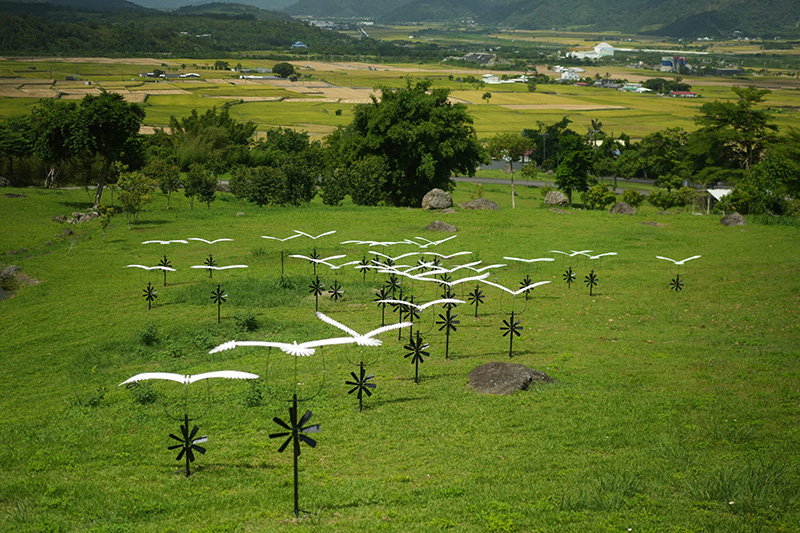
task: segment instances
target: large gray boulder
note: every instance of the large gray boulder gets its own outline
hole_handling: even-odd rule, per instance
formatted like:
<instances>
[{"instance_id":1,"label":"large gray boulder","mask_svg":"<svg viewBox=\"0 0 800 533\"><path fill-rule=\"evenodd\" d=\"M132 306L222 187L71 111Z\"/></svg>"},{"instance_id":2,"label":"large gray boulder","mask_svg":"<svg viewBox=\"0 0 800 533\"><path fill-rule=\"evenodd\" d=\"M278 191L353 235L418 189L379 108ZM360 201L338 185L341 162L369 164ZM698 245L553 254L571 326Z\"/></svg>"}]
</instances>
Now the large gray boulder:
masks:
<instances>
[{"instance_id":1,"label":"large gray boulder","mask_svg":"<svg viewBox=\"0 0 800 533\"><path fill-rule=\"evenodd\" d=\"M458 231L456 226L437 220L429 224L425 229L431 231L457 232Z\"/></svg>"},{"instance_id":2,"label":"large gray boulder","mask_svg":"<svg viewBox=\"0 0 800 533\"><path fill-rule=\"evenodd\" d=\"M10 279L14 278L21 269L18 265L9 265L3 269L0 273L0 281L7 281Z\"/></svg>"},{"instance_id":3,"label":"large gray boulder","mask_svg":"<svg viewBox=\"0 0 800 533\"><path fill-rule=\"evenodd\" d=\"M452 207L453 203L451 195L447 192L437 188L435 188L426 193L422 200L422 208L427 210L436 209L444 209Z\"/></svg>"},{"instance_id":4,"label":"large gray boulder","mask_svg":"<svg viewBox=\"0 0 800 533\"><path fill-rule=\"evenodd\" d=\"M473 369L468 375L470 388L477 392L499 395L509 395L518 390L527 390L533 382L549 383L555 381L551 377L544 373L521 364L517 364L502 362L490 362Z\"/></svg>"},{"instance_id":5,"label":"large gray boulder","mask_svg":"<svg viewBox=\"0 0 800 533\"><path fill-rule=\"evenodd\" d=\"M634 215L637 213L636 209L631 206L625 202L616 202L610 210L610 213L615 214Z\"/></svg>"},{"instance_id":6,"label":"large gray boulder","mask_svg":"<svg viewBox=\"0 0 800 533\"><path fill-rule=\"evenodd\" d=\"M494 202L490 200L483 198L478 198L473 200L459 204L462 209L473 210L499 210L499 206Z\"/></svg>"},{"instance_id":7,"label":"large gray boulder","mask_svg":"<svg viewBox=\"0 0 800 533\"><path fill-rule=\"evenodd\" d=\"M546 205L568 206L568 199L566 195L559 191L554 190L548 192L544 200Z\"/></svg>"},{"instance_id":8,"label":"large gray boulder","mask_svg":"<svg viewBox=\"0 0 800 533\"><path fill-rule=\"evenodd\" d=\"M722 218L720 222L723 226L728 226L747 225L747 220L740 214L735 212L727 215Z\"/></svg>"}]
</instances>

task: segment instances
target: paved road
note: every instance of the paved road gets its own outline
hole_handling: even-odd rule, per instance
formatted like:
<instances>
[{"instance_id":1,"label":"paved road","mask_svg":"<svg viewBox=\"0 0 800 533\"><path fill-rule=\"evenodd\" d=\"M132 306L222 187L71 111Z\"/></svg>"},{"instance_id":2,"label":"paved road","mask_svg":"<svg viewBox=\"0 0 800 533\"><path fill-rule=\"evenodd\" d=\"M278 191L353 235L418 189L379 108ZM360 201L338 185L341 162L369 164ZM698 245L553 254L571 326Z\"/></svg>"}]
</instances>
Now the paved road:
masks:
<instances>
[{"instance_id":1,"label":"paved road","mask_svg":"<svg viewBox=\"0 0 800 533\"><path fill-rule=\"evenodd\" d=\"M485 178L460 176L458 177L452 177L453 181L459 182L476 183L483 183L510 184L510 179L496 178ZM530 180L526 180L514 179L515 186L539 187L548 186L554 187L553 183L549 182ZM614 192L617 194L624 194L626 189L624 189L617 187ZM650 191L642 189L638 191L646 196L649 195ZM627 181L650 183L649 182L629 180Z\"/></svg>"}]
</instances>

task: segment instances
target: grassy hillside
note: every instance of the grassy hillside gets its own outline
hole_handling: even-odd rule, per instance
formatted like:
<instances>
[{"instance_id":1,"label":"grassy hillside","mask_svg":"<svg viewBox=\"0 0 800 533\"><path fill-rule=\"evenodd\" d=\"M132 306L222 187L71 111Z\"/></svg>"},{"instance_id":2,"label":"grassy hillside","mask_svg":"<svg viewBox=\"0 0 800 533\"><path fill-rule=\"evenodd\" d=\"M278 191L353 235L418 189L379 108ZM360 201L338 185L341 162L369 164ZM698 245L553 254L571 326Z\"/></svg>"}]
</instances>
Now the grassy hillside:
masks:
<instances>
[{"instance_id":1,"label":"grassy hillside","mask_svg":"<svg viewBox=\"0 0 800 533\"><path fill-rule=\"evenodd\" d=\"M517 210L511 211L507 187L486 185L486 197L499 202L501 211L441 214L405 209L312 206L259 210L223 194L211 207L191 210L180 195L166 212L160 195L130 231L119 216L104 240L97 225L71 227L71 237L51 217L87 208L92 198L84 191L3 190L23 197L0 196L0 252L38 282L2 302L0 421L0 526L4 531L303 530L324 526L329 530L624 531L788 531L800 529L800 420L797 227L777 226L722 227L717 216L659 215L649 208L629 217L577 210L562 215L543 208L538 191L518 187ZM467 372L487 361L508 361L508 338L499 330L513 303L488 286L477 318L466 304L455 309L461 322L451 338L451 359L444 359L444 337L429 314L420 321L431 354L420 367L420 385L413 383L414 367L394 334L384 334L381 348L331 347L305 359L248 347L208 355L208 348L231 339L300 341L340 334L314 317L308 262L286 259L287 284L280 285L280 252L362 257L366 248L338 243L351 239L445 238L422 229L436 217L458 226L458 237L436 248L440 252L472 251L463 261L505 262L503 256L557 258L531 269L513 264L497 271L497 281L514 288L525 275L553 282L514 304L523 328L511 360L544 371L558 381L510 397L483 396L467 388ZM208 441L188 480L178 473L170 433L177 432L182 398L181 384L160 381L134 390L116 385L136 373L155 370L191 374L227 368L261 374L256 383L220 381L190 385L189 406ZM315 450L304 445L300 459L300 521L292 519L291 455L278 453L273 417L286 418L290 393L311 394L320 394L302 405L322 427ZM321 298L319 310L361 332L380 325L380 310L371 301L384 276L325 271L320 274L327 285L337 279L346 289L343 301ZM345 382L363 356L378 386L360 414ZM161 275L122 267L131 263L155 264L166 253L176 269L164 288ZM600 262L569 261L548 251L574 249L619 253ZM233 244L141 245L142 240L234 237ZM249 269L208 274L188 267L201 263L211 252L221 265L244 263ZM267 241L261 235L286 237L296 229L315 234L336 229L337 234L316 240ZM228 294L219 326L210 294L219 282ZM703 255L680 271L654 256L683 257ZM141 292L148 281L158 285L158 298L149 312ZM582 280L592 268L601 279L591 298ZM420 301L436 298L438 293L417 283L411 289ZM568 265L578 272L578 283L568 289L560 277ZM670 292L668 283L678 273L686 283L682 293ZM466 201L475 187L463 184L455 193L456 202ZM248 333L241 325L250 312L260 325ZM412 249L398 245L381 251L396 255Z\"/></svg>"}]
</instances>

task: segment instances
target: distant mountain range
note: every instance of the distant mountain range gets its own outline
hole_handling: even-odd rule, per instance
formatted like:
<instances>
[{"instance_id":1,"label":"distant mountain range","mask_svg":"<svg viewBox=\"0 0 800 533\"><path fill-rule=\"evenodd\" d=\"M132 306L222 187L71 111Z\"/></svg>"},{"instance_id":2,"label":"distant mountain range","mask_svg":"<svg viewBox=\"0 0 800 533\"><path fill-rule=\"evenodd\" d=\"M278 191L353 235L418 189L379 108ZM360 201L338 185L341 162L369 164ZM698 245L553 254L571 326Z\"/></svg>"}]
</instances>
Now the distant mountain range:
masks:
<instances>
[{"instance_id":1,"label":"distant mountain range","mask_svg":"<svg viewBox=\"0 0 800 533\"><path fill-rule=\"evenodd\" d=\"M379 23L438 22L457 22L471 20L480 25L500 25L512 28L600 31L614 31L688 38L730 36L737 32L744 36L769 38L775 36L800 37L800 0L238 0L238 4L246 4L268 11L281 11L296 16L374 20ZM192 11L185 6L196 6L209 13L209 5L201 0L50 0L50 4L69 7L73 11L112 12L158 9L176 10L187 14ZM23 12L37 14L55 10L36 0L17 0L26 6L10 10L3 7L14 4L0 1L0 11ZM215 2L213 12L225 14L228 2ZM243 8L230 6L231 11L241 15Z\"/></svg>"},{"instance_id":2,"label":"distant mountain range","mask_svg":"<svg viewBox=\"0 0 800 533\"><path fill-rule=\"evenodd\" d=\"M341 17L370 18L383 23L399 23L421 21L459 21L470 18L479 24L498 24L521 29L567 29L637 33L650 33L689 38L726 35L738 31L751 36L800 35L800 1L796 0L516 0L299 0L285 9L289 14L323 17Z\"/></svg>"}]
</instances>

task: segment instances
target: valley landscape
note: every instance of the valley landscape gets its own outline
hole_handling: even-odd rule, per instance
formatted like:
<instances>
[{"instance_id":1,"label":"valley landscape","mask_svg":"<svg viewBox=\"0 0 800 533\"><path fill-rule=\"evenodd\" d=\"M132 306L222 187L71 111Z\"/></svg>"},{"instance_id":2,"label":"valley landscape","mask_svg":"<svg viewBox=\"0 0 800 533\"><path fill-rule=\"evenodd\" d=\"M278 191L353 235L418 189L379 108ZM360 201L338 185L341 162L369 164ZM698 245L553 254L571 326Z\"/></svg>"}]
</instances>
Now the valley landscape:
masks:
<instances>
[{"instance_id":1,"label":"valley landscape","mask_svg":"<svg viewBox=\"0 0 800 533\"><path fill-rule=\"evenodd\" d=\"M795 34L756 35L771 20L741 18L753 34L736 36L720 25L711 42L656 30L695 26L678 17L656 25L648 12L598 28L583 18L565 26L554 10L546 28L490 21L464 1L436 7L459 17L412 20L427 4L359 6L305 1L235 8L221 3L170 12L102 13L70 7L12 7L20 28L51 28L51 38L23 45L11 30L0 41L0 163L7 186L0 188L1 327L0 528L5 531L357 531L792 531L800 529L800 290L797 207L800 65ZM446 95L440 107L465 113L475 146L489 153L496 139L526 138L526 160L479 166L470 179L449 183L454 211L422 210L413 194L401 195L381 176L401 173L348 137L364 119L365 107L403 103L385 95ZM514 292L533 282L549 282L518 296L479 281L454 285L450 295L463 303L424 309L409 328L378 334L381 346L329 345L301 357L263 346L213 350L231 340L294 343L345 335L315 315L315 309L360 333L408 319L409 305L379 305L394 285L397 297L417 304L443 298L445 284L400 275L385 263L386 256L439 252L455 280L494 263L489 280ZM35 136L25 150L15 134L73 104L72 113L108 97L138 131L102 175L104 152L73 143L60 160ZM244 21L257 37L267 7L288 29L281 44L245 49L220 39L176 39L176 29ZM505 396L475 392L467 375L479 366L496 362L521 364L553 378ZM736 137L752 157L711 135L711 123L736 106L768 125L754 137ZM293 394L320 430L301 443L295 482L292 446L279 453ZM156 40L111 52L102 36L147 19L174 28ZM145 371L191 375L226 370L258 374L258 380L204 380L188 385L154 379L122 387L118 384ZM177 448L185 411L207 439L186 473ZM689 85L692 98L603 87L603 82L634 86L656 78ZM584 189L563 179L574 152L596 161ZM634 215L616 215L587 192L594 186L621 200L640 199ZM602 42L631 50L594 62L565 56ZM656 71L677 46L706 71ZM432 254L398 257L394 269L425 267L436 278ZM734 201L714 209L705 188L738 188ZM352 389L362 363L376 386L359 401ZM340 30L323 30L290 18L288 13L344 23ZM293 255L372 265L368 270L330 268ZM571 205L545 205L546 192L560 190L571 195ZM472 52L495 55L495 67L457 58ZM743 212L746 225L722 226L719 220L733 209ZM667 197L692 192L683 204L653 204L644 197ZM54 54L60 39L80 30L83 40ZM478 199L494 202L499 210L472 210L462 205ZM224 185L207 193L193 189L203 177ZM292 65L292 78L262 72L284 63ZM570 68L581 70L577 84L556 82ZM426 229L434 219L455 226L450 232ZM503 78L536 77L537 83L499 83ZM135 196L138 177L155 177ZM162 264L175 271L124 268ZM703 20L728 21L725 9ZM293 513L294 483L298 484L299 513ZM611 165L627 156L641 166ZM247 267L208 271L206 265ZM727 165L716 153L741 160ZM456 313L449 335L443 323Z\"/></svg>"}]
</instances>

